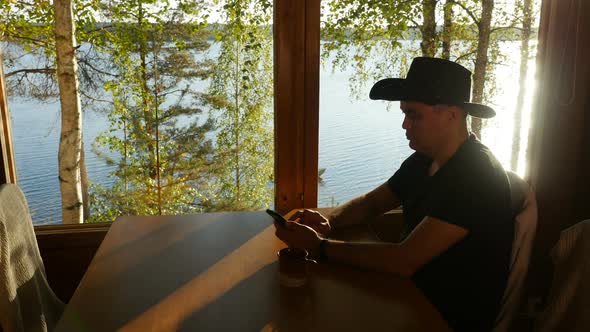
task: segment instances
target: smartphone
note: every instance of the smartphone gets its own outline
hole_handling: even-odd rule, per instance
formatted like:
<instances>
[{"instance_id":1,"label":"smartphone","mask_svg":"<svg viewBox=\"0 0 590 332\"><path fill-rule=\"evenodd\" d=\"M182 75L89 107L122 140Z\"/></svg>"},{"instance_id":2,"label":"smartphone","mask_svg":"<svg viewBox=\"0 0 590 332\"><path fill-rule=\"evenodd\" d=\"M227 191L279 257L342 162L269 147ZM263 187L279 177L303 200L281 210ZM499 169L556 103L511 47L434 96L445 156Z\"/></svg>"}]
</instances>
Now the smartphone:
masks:
<instances>
[{"instance_id":1,"label":"smartphone","mask_svg":"<svg viewBox=\"0 0 590 332\"><path fill-rule=\"evenodd\" d=\"M266 213L269 214L280 226L285 227L285 225L287 221L282 215L275 211L267 208Z\"/></svg>"}]
</instances>

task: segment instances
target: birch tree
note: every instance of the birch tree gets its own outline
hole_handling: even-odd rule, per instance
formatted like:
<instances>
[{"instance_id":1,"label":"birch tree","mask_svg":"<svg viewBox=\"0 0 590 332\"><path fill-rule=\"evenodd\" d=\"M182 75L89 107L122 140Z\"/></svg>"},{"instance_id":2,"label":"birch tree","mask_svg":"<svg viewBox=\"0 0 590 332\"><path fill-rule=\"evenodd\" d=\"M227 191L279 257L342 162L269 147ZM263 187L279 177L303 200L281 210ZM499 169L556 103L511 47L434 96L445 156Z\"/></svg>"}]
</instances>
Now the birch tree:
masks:
<instances>
[{"instance_id":1,"label":"birch tree","mask_svg":"<svg viewBox=\"0 0 590 332\"><path fill-rule=\"evenodd\" d=\"M436 55L438 47L437 42L438 36L437 32L436 15L435 16L437 0L422 0L422 11L423 21L420 26L421 36L421 43L422 56L430 57L434 57Z\"/></svg>"},{"instance_id":2,"label":"birch tree","mask_svg":"<svg viewBox=\"0 0 590 332\"><path fill-rule=\"evenodd\" d=\"M522 12L521 48L519 74L519 89L514 116L513 135L512 143L511 160L510 166L512 170L516 170L518 166L518 159L521 147L520 148L521 135L522 119L524 104L524 99L527 92L526 80L528 72L528 64L530 53L530 48L529 44L532 34L533 8L533 0L523 0L522 3L517 3L515 7L516 11Z\"/></svg>"},{"instance_id":3,"label":"birch tree","mask_svg":"<svg viewBox=\"0 0 590 332\"><path fill-rule=\"evenodd\" d=\"M7 68L6 76L8 83L8 90L10 94L33 98L39 101L46 102L61 98L60 85L57 80L57 54L55 18L55 6L62 6L57 2L52 5L49 0L25 1L0 2L0 12L3 18L0 22L0 39L12 45L7 55L8 59L5 63ZM81 0L71 4L73 15L59 19L71 19L73 40L90 40L97 31L92 29L94 21L92 13L92 1ZM100 89L102 82L101 73L94 70L94 65L84 65L80 67L76 65L75 75L78 81L78 99L80 104L80 94L85 95L87 100L93 98L94 93ZM85 164L84 147L82 142L80 153L81 157L76 165L80 172L84 221L89 215L88 182L87 170ZM78 63L80 54L76 45L74 55ZM91 27L90 31L74 28L77 26ZM82 64L87 63L84 59L89 53L82 53ZM30 57L37 61L21 61ZM68 218L63 222L78 222ZM66 169L70 166L58 165L62 169ZM80 80L80 73L82 71L84 79ZM71 94L66 89L63 94ZM66 83L65 88L71 89ZM61 204L67 206L67 201ZM70 97L63 96L66 100Z\"/></svg>"},{"instance_id":4,"label":"birch tree","mask_svg":"<svg viewBox=\"0 0 590 332\"><path fill-rule=\"evenodd\" d=\"M54 0L55 16L55 41L57 65L57 77L60 93L61 117L61 130L58 157L59 163L59 180L62 197L62 216L64 223L83 223L83 204L81 176L80 168L82 145L82 122L80 100L78 91L79 87L77 72L75 30L71 0Z\"/></svg>"},{"instance_id":5,"label":"birch tree","mask_svg":"<svg viewBox=\"0 0 590 332\"><path fill-rule=\"evenodd\" d=\"M484 90L486 82L486 75L489 69L488 66L488 54L490 42L492 15L494 7L494 0L481 0L481 15L479 19L474 18L478 31L478 38L476 55L473 73L472 102L479 103L484 102ZM482 121L480 118L471 117L471 130L476 136L481 137Z\"/></svg>"},{"instance_id":6,"label":"birch tree","mask_svg":"<svg viewBox=\"0 0 590 332\"><path fill-rule=\"evenodd\" d=\"M453 27L453 2L450 0L446 0L444 4L443 15L444 25L443 23L442 40L442 52L441 56L443 59L450 60L451 51L451 47Z\"/></svg>"}]
</instances>

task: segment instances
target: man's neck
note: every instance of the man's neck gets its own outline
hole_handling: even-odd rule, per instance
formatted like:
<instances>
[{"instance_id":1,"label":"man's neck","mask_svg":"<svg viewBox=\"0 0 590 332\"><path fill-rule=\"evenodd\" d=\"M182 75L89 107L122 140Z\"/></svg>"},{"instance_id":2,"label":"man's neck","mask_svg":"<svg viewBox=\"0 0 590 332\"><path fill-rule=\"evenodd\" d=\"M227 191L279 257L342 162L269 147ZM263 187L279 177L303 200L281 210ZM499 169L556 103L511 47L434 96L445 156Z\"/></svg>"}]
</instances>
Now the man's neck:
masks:
<instances>
[{"instance_id":1,"label":"man's neck","mask_svg":"<svg viewBox=\"0 0 590 332\"><path fill-rule=\"evenodd\" d=\"M457 151L462 144L469 138L469 134L467 130L465 130L452 137L448 140L446 144L442 145L438 151L432 157L433 162L432 162L430 170L430 175L434 175Z\"/></svg>"}]
</instances>

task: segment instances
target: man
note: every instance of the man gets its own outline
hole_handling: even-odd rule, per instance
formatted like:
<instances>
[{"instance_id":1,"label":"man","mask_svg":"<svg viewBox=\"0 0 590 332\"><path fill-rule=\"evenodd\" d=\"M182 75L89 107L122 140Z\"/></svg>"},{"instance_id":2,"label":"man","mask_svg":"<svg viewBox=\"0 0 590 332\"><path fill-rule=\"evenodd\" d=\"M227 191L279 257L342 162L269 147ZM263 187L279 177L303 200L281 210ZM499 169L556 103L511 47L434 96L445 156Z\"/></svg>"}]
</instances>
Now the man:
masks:
<instances>
[{"instance_id":1,"label":"man","mask_svg":"<svg viewBox=\"0 0 590 332\"><path fill-rule=\"evenodd\" d=\"M467 116L492 117L496 113L487 106L470 103L471 73L460 65L446 60L433 58L415 58L405 79L385 79L376 83L371 90L369 98L400 102L400 107L405 115L402 127L406 132L410 147L416 151L387 182L372 191L345 204L327 218L316 212L305 210L294 215L286 228L277 227L276 235L290 246L306 249L324 259L368 269L410 277L442 314L452 328L458 331L488 331L492 329L506 285L513 234L513 225L510 207L510 191L506 173L487 147L480 143L467 129ZM403 209L406 225L399 243L353 243L326 239L332 229L365 222L401 205Z\"/></svg>"}]
</instances>

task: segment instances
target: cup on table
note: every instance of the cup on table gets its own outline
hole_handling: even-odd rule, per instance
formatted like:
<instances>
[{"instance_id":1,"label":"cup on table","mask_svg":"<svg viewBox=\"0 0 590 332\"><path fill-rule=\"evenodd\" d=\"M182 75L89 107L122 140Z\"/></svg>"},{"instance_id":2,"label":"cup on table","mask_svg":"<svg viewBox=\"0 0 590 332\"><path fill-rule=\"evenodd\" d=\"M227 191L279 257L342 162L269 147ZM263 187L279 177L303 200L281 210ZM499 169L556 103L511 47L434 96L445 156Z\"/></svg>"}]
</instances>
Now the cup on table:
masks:
<instances>
[{"instance_id":1,"label":"cup on table","mask_svg":"<svg viewBox=\"0 0 590 332\"><path fill-rule=\"evenodd\" d=\"M280 284L287 287L299 287L304 285L307 283L308 275L308 264L316 262L308 258L308 254L306 250L295 248L284 248L279 250L277 254L279 258L279 276Z\"/></svg>"}]
</instances>

